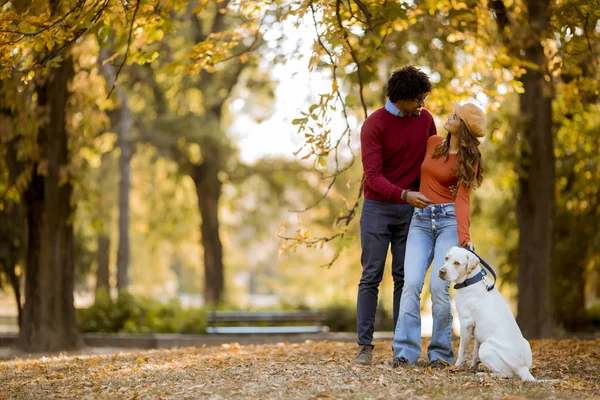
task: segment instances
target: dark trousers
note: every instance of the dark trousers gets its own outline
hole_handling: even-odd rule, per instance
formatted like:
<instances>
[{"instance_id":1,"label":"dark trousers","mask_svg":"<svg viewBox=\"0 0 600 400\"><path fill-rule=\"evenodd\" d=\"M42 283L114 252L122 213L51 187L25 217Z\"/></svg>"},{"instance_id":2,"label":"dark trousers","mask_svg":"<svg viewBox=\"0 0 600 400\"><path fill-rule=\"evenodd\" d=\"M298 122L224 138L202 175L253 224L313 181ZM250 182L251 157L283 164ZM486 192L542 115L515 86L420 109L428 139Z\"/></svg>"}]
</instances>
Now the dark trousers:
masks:
<instances>
[{"instance_id":1,"label":"dark trousers","mask_svg":"<svg viewBox=\"0 0 600 400\"><path fill-rule=\"evenodd\" d=\"M396 326L401 296L404 283L404 262L407 236L414 209L410 204L396 204L365 199L362 208L360 227L362 254L361 253L362 274L358 289L357 310L358 345L371 344L373 338L375 318L378 300L378 288L382 279L387 254L391 244L392 262L392 275L394 283L393 304L393 325Z\"/></svg>"}]
</instances>

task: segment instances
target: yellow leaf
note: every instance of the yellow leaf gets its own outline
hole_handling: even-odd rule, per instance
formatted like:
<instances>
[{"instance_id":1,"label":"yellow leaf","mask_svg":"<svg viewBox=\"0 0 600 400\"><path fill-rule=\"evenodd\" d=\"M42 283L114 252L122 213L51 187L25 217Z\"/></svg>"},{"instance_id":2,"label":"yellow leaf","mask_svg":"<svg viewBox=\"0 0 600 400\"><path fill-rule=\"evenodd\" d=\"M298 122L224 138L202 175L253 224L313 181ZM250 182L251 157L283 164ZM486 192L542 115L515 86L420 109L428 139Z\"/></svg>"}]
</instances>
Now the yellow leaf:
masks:
<instances>
[{"instance_id":1,"label":"yellow leaf","mask_svg":"<svg viewBox=\"0 0 600 400\"><path fill-rule=\"evenodd\" d=\"M45 47L45 43L41 41L36 41L33 47L36 52L40 52L43 51Z\"/></svg>"}]
</instances>

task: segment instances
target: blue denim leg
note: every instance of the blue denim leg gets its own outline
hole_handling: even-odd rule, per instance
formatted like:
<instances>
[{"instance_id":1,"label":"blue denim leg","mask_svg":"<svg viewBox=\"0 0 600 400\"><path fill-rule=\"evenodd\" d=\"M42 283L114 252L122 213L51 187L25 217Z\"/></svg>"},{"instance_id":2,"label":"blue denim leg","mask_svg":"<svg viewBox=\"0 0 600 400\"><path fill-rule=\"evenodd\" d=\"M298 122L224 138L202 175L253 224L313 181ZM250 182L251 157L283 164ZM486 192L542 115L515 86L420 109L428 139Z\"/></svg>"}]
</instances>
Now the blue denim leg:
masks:
<instances>
[{"instance_id":1,"label":"blue denim leg","mask_svg":"<svg viewBox=\"0 0 600 400\"><path fill-rule=\"evenodd\" d=\"M392 274L394 278L394 287L402 287L404 259L404 247L413 207L409 205L388 203L365 199L362 209L360 223L362 254L361 253L362 274L358 289L357 308L357 322L358 344L370 344L373 338L375 317L377 308L378 294L378 288L383 276L386 258L391 243L392 247ZM394 295L394 310L399 307L401 293L399 289Z\"/></svg>"},{"instance_id":2,"label":"blue denim leg","mask_svg":"<svg viewBox=\"0 0 600 400\"><path fill-rule=\"evenodd\" d=\"M406 248L404 285L401 298L399 315L395 330L392 348L394 353L394 357L405 357L412 364L416 363L421 352L421 339L420 297L426 272L432 260L434 241L431 233L430 222L423 216L423 212L417 209L414 213L409 231Z\"/></svg>"},{"instance_id":3,"label":"blue denim leg","mask_svg":"<svg viewBox=\"0 0 600 400\"><path fill-rule=\"evenodd\" d=\"M450 283L441 279L438 274L439 270L444 264L444 258L447 251L450 247L458 245L458 240L456 219L454 211L454 207L445 207L442 216L438 219L439 227L436 238L433 267L430 279L430 288L432 299L433 329L432 334L432 338L428 348L428 357L430 361L440 359L450 364L454 362L454 354L451 343L452 327L452 317L449 293Z\"/></svg>"},{"instance_id":4,"label":"blue denim leg","mask_svg":"<svg viewBox=\"0 0 600 400\"><path fill-rule=\"evenodd\" d=\"M399 223L392 227L391 249L392 259L392 273L394 289L393 290L393 326L396 326L399 314L400 303L404 284L404 269L407 238L414 207L407 205L401 205L401 215Z\"/></svg>"},{"instance_id":5,"label":"blue denim leg","mask_svg":"<svg viewBox=\"0 0 600 400\"><path fill-rule=\"evenodd\" d=\"M432 260L435 259L431 279L431 291L432 295L434 324L432 338L428 351L429 360L440 359L452 363L454 356L451 345L451 332L452 318L448 292L449 284L439 278L437 274L444 262L445 253L448 248L458 243L456 220L453 203L441 205L431 205L422 210L415 210L411 223L408 238L405 261L405 281L400 306L400 313L396 327L393 344L394 357L405 357L412 364L417 362L421 352L421 335L420 296L426 273Z\"/></svg>"}]
</instances>

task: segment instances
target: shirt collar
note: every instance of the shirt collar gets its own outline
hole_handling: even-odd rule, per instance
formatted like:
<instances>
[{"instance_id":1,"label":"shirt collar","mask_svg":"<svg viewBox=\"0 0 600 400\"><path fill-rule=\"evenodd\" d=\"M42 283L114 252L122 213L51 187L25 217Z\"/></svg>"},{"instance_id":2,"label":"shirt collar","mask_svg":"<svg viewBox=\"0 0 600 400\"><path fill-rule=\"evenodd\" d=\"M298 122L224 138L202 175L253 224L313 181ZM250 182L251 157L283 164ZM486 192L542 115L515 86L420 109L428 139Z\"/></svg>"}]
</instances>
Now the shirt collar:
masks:
<instances>
[{"instance_id":1,"label":"shirt collar","mask_svg":"<svg viewBox=\"0 0 600 400\"><path fill-rule=\"evenodd\" d=\"M397 117L403 117L405 116L403 112L400 110L388 99L386 102L385 107L386 110L393 115Z\"/></svg>"}]
</instances>

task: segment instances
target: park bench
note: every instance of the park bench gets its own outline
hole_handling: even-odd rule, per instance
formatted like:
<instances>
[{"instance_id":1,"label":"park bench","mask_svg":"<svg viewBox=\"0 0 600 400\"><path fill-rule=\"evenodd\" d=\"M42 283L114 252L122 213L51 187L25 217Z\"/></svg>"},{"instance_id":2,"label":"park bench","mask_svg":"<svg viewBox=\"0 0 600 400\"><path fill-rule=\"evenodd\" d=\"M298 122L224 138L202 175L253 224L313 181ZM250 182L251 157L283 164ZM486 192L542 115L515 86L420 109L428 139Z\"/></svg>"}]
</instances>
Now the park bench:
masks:
<instances>
[{"instance_id":1,"label":"park bench","mask_svg":"<svg viewBox=\"0 0 600 400\"><path fill-rule=\"evenodd\" d=\"M328 327L322 324L327 320L327 312L319 310L317 311L211 311L208 315L208 322L207 333L212 334L294 334L319 333L329 331Z\"/></svg>"}]
</instances>

